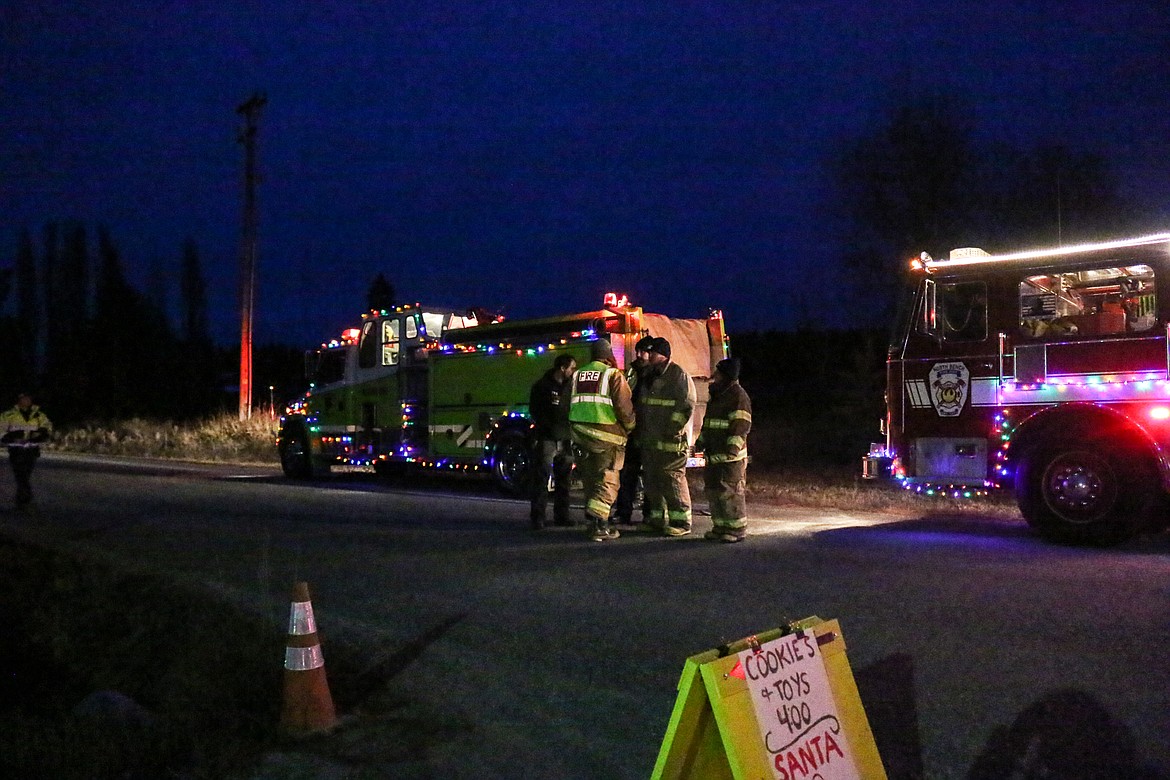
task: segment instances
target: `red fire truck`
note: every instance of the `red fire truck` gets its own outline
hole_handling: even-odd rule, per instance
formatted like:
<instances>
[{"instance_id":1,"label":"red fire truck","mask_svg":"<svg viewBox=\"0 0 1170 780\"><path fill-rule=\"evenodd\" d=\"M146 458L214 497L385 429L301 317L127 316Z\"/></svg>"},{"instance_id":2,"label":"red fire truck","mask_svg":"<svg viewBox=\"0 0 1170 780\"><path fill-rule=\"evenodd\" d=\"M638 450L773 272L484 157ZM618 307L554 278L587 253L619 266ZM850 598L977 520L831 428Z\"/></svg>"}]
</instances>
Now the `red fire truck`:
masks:
<instances>
[{"instance_id":1,"label":"red fire truck","mask_svg":"<svg viewBox=\"0 0 1170 780\"><path fill-rule=\"evenodd\" d=\"M918 491L959 493L997 488L1012 488L1025 520L1050 540L1109 545L1141 532L1163 530L1170 516L1170 233L1133 239L996 255L970 248L953 250L945 261L924 254L912 263L910 290L888 354L884 442L872 445L862 467L866 478L891 477Z\"/></svg>"}]
</instances>

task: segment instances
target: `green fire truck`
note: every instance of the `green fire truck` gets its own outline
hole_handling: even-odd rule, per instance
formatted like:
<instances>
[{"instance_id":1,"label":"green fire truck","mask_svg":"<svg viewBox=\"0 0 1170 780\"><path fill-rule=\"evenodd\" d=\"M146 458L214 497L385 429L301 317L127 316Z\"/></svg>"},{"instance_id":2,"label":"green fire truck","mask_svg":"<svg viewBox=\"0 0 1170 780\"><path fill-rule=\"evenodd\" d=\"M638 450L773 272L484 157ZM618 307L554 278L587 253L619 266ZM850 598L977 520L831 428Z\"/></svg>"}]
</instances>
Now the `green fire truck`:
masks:
<instances>
[{"instance_id":1,"label":"green fire truck","mask_svg":"<svg viewBox=\"0 0 1170 780\"><path fill-rule=\"evenodd\" d=\"M707 382L717 362L728 355L728 340L721 311L712 311L705 319L677 319L645 312L622 296L609 293L600 310L546 318L512 321L477 311L459 311L415 304L363 314L360 326L343 332L342 337L306 354L307 393L289 405L280 422L277 444L284 474L293 478L317 478L342 465L371 467L382 476L397 476L414 467L489 474L505 492L521 492L527 478L530 423L528 416L529 390L562 351L572 353L580 363L588 362L592 341L608 337L620 369L633 362L635 342L648 334L671 340L673 357L695 380L699 403L689 426L692 444L700 428L707 395ZM692 465L701 464L701 454L692 455Z\"/></svg>"}]
</instances>

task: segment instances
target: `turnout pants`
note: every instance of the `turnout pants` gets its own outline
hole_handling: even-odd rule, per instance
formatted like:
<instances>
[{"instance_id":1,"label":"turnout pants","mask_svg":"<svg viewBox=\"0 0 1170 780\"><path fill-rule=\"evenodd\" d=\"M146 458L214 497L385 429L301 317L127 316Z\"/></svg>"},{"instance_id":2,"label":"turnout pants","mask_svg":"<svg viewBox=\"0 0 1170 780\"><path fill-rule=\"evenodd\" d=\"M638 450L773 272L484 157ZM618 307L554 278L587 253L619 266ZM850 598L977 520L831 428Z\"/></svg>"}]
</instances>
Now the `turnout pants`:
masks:
<instances>
[{"instance_id":1,"label":"turnout pants","mask_svg":"<svg viewBox=\"0 0 1170 780\"><path fill-rule=\"evenodd\" d=\"M594 526L608 524L612 504L617 495L619 484L619 475L624 462L625 452L624 445L606 446L590 443L577 466L584 488L586 521Z\"/></svg>"},{"instance_id":2,"label":"turnout pants","mask_svg":"<svg viewBox=\"0 0 1170 780\"><path fill-rule=\"evenodd\" d=\"M553 488L554 522L561 525L570 523L569 513L570 503L570 483L573 466L573 454L571 442L546 439L535 441L533 448L533 475L531 489L531 503L530 518L534 527L544 526L549 498L549 483L551 478Z\"/></svg>"},{"instance_id":3,"label":"turnout pants","mask_svg":"<svg viewBox=\"0 0 1170 780\"><path fill-rule=\"evenodd\" d=\"M706 465L704 479L705 494L710 508L714 531L736 535L741 537L745 535L746 525L746 502L745 495L747 459Z\"/></svg>"},{"instance_id":4,"label":"turnout pants","mask_svg":"<svg viewBox=\"0 0 1170 780\"><path fill-rule=\"evenodd\" d=\"M675 527L690 529L692 516L689 488L685 474L686 454L666 452L647 448L642 451L643 477L645 494L644 513L644 522L656 528L662 529L668 524Z\"/></svg>"}]
</instances>

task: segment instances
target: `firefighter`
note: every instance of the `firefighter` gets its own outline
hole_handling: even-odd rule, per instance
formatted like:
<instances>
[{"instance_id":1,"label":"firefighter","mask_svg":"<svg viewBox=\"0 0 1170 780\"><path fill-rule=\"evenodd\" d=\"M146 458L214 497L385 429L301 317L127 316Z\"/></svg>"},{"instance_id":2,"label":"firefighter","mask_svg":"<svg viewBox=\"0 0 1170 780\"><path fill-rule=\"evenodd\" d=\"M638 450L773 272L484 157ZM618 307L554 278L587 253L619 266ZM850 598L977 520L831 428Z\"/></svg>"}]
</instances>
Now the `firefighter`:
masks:
<instances>
[{"instance_id":1,"label":"firefighter","mask_svg":"<svg viewBox=\"0 0 1170 780\"><path fill-rule=\"evenodd\" d=\"M747 456L746 445L752 422L750 398L739 382L739 362L733 359L724 359L718 363L709 384L710 394L700 436L706 452L705 493L711 513L714 528L703 536L708 540L731 543L743 541L746 534L746 506L745 495Z\"/></svg>"},{"instance_id":2,"label":"firefighter","mask_svg":"<svg viewBox=\"0 0 1170 780\"><path fill-rule=\"evenodd\" d=\"M585 510L587 529L595 542L619 538L619 532L609 521L611 506L618 490L619 474L623 464L627 439L634 426L634 410L629 386L622 372L616 367L611 346L606 339L600 338L593 343L590 362L580 367L573 376L569 417L573 441L582 449L582 457L578 466L585 493Z\"/></svg>"},{"instance_id":3,"label":"firefighter","mask_svg":"<svg viewBox=\"0 0 1170 780\"><path fill-rule=\"evenodd\" d=\"M623 525L632 525L632 517L641 479L641 451L637 441L636 426L627 443L625 461L620 473L619 490L613 509L613 519L615 523ZM635 359L626 372L627 380L631 387L633 403L636 409L641 392L646 385L639 379L648 366L649 348L654 339L647 335L635 344Z\"/></svg>"},{"instance_id":4,"label":"firefighter","mask_svg":"<svg viewBox=\"0 0 1170 780\"><path fill-rule=\"evenodd\" d=\"M671 360L671 345L665 338L655 338L648 350L648 365L642 380L646 383L636 411L638 419L638 443L641 448L645 497L642 530L678 537L691 533L691 502L685 471L689 444L686 431L696 402L696 394L693 382L685 370Z\"/></svg>"},{"instance_id":5,"label":"firefighter","mask_svg":"<svg viewBox=\"0 0 1170 780\"><path fill-rule=\"evenodd\" d=\"M545 524L550 480L554 495L553 522L558 526L576 525L569 515L569 492L573 458L569 414L573 376L577 367L577 361L571 354L563 353L556 357L554 364L531 388L529 402L529 413L533 423L533 472L530 515L533 530L542 530Z\"/></svg>"},{"instance_id":6,"label":"firefighter","mask_svg":"<svg viewBox=\"0 0 1170 780\"><path fill-rule=\"evenodd\" d=\"M0 414L0 444L7 446L10 462L17 488L15 498L16 508L23 508L32 502L31 477L35 463L40 453L40 444L48 439L52 429L51 421L33 402L30 394L23 392L18 395L16 405Z\"/></svg>"}]
</instances>

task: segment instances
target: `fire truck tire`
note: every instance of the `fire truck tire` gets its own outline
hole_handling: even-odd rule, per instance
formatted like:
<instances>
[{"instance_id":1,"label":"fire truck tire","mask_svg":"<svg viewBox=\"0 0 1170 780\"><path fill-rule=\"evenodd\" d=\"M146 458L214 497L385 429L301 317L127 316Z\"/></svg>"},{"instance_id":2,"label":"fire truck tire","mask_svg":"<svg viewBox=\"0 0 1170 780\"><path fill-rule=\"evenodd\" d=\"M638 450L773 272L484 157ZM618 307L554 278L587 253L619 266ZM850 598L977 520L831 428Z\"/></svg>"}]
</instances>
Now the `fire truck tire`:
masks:
<instances>
[{"instance_id":1,"label":"fire truck tire","mask_svg":"<svg viewBox=\"0 0 1170 780\"><path fill-rule=\"evenodd\" d=\"M501 431L493 447L492 476L498 488L507 495L518 496L526 494L530 468L529 447L525 436L520 430Z\"/></svg>"},{"instance_id":2,"label":"fire truck tire","mask_svg":"<svg viewBox=\"0 0 1170 780\"><path fill-rule=\"evenodd\" d=\"M1157 502L1157 478L1152 459L1135 447L1122 443L1078 439L1056 441L1035 447L1023 456L1016 477L1017 501L1025 520L1049 540L1064 543L1103 546L1119 543L1151 527Z\"/></svg>"},{"instance_id":3,"label":"fire truck tire","mask_svg":"<svg viewBox=\"0 0 1170 780\"><path fill-rule=\"evenodd\" d=\"M409 464L403 462L382 460L377 460L374 465L374 471L380 478L388 482L397 482L402 480L407 476Z\"/></svg>"},{"instance_id":4,"label":"fire truck tire","mask_svg":"<svg viewBox=\"0 0 1170 780\"><path fill-rule=\"evenodd\" d=\"M279 451L282 470L287 477L294 479L308 479L327 475L329 471L328 465L319 463L312 457L308 437L303 428L298 426L290 428L283 433Z\"/></svg>"}]
</instances>

